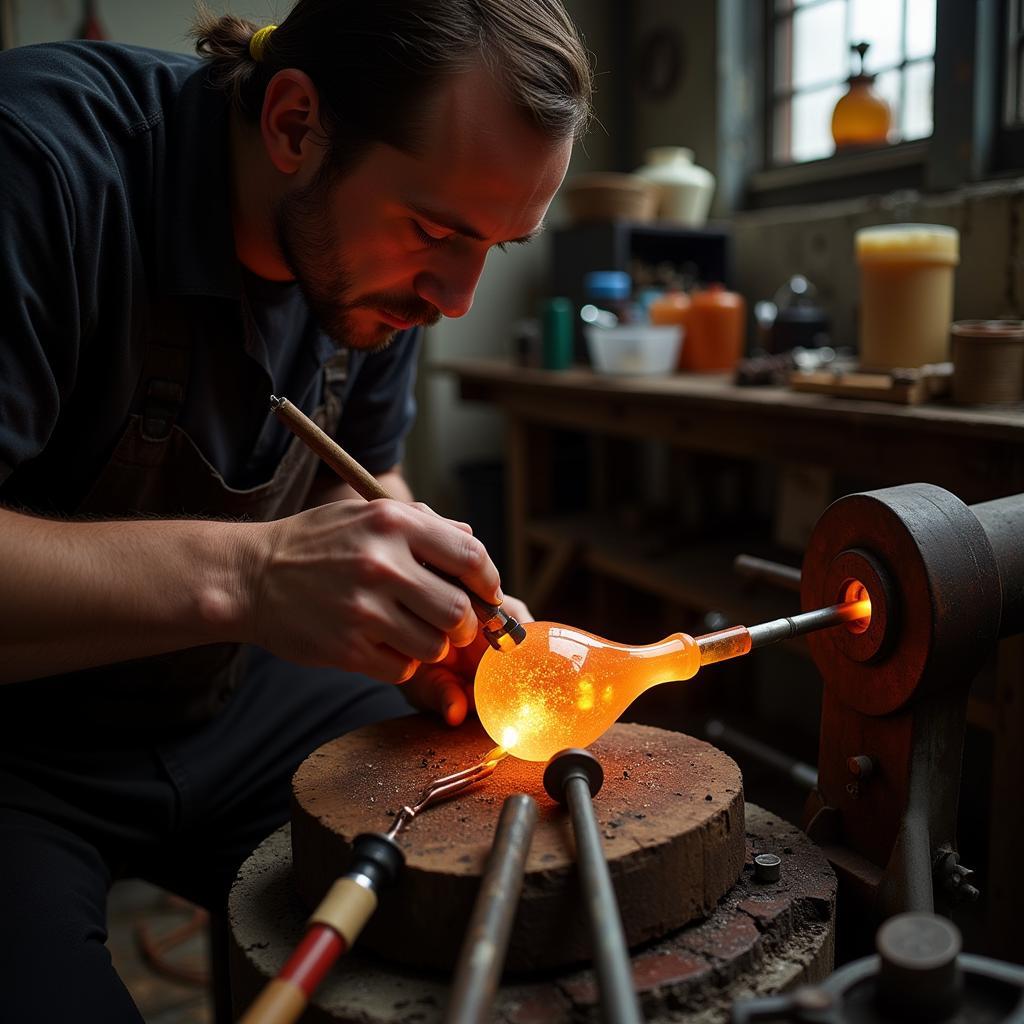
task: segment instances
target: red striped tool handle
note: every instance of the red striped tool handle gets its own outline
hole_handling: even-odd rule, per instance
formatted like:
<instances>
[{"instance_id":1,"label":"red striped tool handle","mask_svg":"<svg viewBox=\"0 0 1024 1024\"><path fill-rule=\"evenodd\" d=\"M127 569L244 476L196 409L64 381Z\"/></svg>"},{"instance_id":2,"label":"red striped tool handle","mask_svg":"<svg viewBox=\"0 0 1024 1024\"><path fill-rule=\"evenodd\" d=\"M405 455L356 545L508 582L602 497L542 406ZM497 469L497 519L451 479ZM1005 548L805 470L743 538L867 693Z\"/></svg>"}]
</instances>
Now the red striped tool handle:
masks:
<instances>
[{"instance_id":1,"label":"red striped tool handle","mask_svg":"<svg viewBox=\"0 0 1024 1024\"><path fill-rule=\"evenodd\" d=\"M369 833L358 836L355 841L353 863L345 875L336 880L311 917L305 935L275 978L269 982L241 1019L240 1024L292 1024L299 1019L313 995L336 960L351 948L376 908L380 889L393 880L404 863L404 854L393 840L382 834Z\"/></svg>"}]
</instances>

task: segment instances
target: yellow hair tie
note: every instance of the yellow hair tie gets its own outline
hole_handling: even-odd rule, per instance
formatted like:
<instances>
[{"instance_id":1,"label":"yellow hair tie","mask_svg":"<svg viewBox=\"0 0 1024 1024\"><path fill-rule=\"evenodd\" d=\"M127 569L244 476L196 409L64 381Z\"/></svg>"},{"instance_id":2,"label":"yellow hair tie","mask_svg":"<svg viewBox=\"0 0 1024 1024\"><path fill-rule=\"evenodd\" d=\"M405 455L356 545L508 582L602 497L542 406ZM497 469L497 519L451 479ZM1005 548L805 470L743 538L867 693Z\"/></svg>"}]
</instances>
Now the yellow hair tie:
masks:
<instances>
[{"instance_id":1,"label":"yellow hair tie","mask_svg":"<svg viewBox=\"0 0 1024 1024\"><path fill-rule=\"evenodd\" d=\"M254 61L259 62L262 60L267 42L269 36L277 26L275 25L267 25L254 32L249 41L249 51L251 56Z\"/></svg>"}]
</instances>

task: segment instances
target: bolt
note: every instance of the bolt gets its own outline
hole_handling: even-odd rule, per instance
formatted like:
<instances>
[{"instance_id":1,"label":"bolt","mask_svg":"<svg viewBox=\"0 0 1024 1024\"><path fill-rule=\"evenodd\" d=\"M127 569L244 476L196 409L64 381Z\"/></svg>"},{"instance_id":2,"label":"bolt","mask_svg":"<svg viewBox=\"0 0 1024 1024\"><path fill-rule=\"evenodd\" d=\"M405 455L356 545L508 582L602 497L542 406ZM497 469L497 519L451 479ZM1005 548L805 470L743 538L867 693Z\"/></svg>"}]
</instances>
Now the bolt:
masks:
<instances>
[{"instance_id":1,"label":"bolt","mask_svg":"<svg viewBox=\"0 0 1024 1024\"><path fill-rule=\"evenodd\" d=\"M868 779L875 772L875 763L873 758L867 755L856 755L848 758L847 765L850 774L862 780Z\"/></svg>"},{"instance_id":2,"label":"bolt","mask_svg":"<svg viewBox=\"0 0 1024 1024\"><path fill-rule=\"evenodd\" d=\"M764 884L774 883L780 880L781 872L781 859L778 855L770 853L763 853L755 856L754 861L754 877L756 882Z\"/></svg>"}]
</instances>

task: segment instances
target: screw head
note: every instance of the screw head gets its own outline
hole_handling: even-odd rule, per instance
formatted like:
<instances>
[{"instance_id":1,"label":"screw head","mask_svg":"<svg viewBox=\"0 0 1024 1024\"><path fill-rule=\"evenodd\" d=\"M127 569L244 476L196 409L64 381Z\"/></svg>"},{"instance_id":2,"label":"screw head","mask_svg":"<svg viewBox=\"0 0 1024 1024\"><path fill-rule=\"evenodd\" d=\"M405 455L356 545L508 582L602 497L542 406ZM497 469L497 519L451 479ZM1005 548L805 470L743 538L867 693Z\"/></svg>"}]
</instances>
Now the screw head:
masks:
<instances>
[{"instance_id":1,"label":"screw head","mask_svg":"<svg viewBox=\"0 0 1024 1024\"><path fill-rule=\"evenodd\" d=\"M603 783L603 769L596 757L588 751L580 748L568 748L553 755L545 768L543 779L545 790L552 799L560 803L565 803L565 788L568 781L575 776L585 778L592 797L600 791Z\"/></svg>"},{"instance_id":2,"label":"screw head","mask_svg":"<svg viewBox=\"0 0 1024 1024\"><path fill-rule=\"evenodd\" d=\"M781 874L781 859L778 855L770 853L764 853L754 856L754 880L763 884L776 882L780 880Z\"/></svg>"}]
</instances>

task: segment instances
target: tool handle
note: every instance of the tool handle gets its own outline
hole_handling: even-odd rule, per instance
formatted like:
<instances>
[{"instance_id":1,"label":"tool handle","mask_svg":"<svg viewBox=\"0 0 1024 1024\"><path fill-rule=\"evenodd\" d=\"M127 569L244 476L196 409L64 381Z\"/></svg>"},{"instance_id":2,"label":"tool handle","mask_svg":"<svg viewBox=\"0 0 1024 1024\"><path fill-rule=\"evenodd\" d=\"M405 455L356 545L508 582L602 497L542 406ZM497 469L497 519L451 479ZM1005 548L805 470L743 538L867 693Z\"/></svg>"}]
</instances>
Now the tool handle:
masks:
<instances>
[{"instance_id":1,"label":"tool handle","mask_svg":"<svg viewBox=\"0 0 1024 1024\"><path fill-rule=\"evenodd\" d=\"M286 427L297 436L359 494L368 501L391 497L388 491L335 441L299 409L285 398L272 395L270 400L273 412ZM490 643L500 649L499 640L508 634L517 645L525 636L522 626L503 611L500 606L484 601L459 579L428 565L429 570L466 593Z\"/></svg>"},{"instance_id":2,"label":"tool handle","mask_svg":"<svg viewBox=\"0 0 1024 1024\"><path fill-rule=\"evenodd\" d=\"M335 471L337 475L368 501L392 497L372 474L365 469L311 419L285 398L271 395L271 407L279 420Z\"/></svg>"},{"instance_id":3,"label":"tool handle","mask_svg":"<svg viewBox=\"0 0 1024 1024\"><path fill-rule=\"evenodd\" d=\"M274 979L269 982L241 1019L240 1024L292 1024L301 1016L317 988L335 961L352 947L377 906L379 890L392 881L404 863L404 855L395 842L382 834L368 833L356 837L353 846L353 860L346 874L335 881L311 916L305 936Z\"/></svg>"},{"instance_id":4,"label":"tool handle","mask_svg":"<svg viewBox=\"0 0 1024 1024\"><path fill-rule=\"evenodd\" d=\"M240 1020L240 1024L293 1024L301 1017L320 982L338 957L348 949L345 940L328 926L319 924L312 926L277 976L268 983Z\"/></svg>"}]
</instances>

